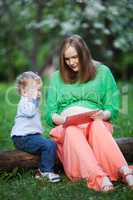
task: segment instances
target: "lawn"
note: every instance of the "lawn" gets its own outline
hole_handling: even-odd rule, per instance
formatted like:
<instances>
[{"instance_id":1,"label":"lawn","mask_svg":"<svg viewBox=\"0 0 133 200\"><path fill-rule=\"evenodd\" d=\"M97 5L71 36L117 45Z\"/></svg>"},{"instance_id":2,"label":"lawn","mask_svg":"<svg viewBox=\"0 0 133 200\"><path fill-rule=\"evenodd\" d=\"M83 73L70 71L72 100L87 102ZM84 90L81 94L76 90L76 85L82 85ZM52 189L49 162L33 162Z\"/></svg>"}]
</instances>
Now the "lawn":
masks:
<instances>
[{"instance_id":1,"label":"lawn","mask_svg":"<svg viewBox=\"0 0 133 200\"><path fill-rule=\"evenodd\" d=\"M0 173L0 200L10 200L10 199L14 200L18 199L19 200L43 200L41 199L50 200L69 200L73 199L78 200L129 200L133 199L133 191L130 191L129 189L119 182L115 183L115 192L104 194L87 189L85 181L81 181L74 183L70 182L64 175L63 173L61 174L62 182L55 184L51 184L46 181L36 181L34 178L34 174L33 170L27 171L14 171L10 173ZM16 111L17 103L19 98L15 91L15 88L13 84L0 84L0 129L0 150L12 149L14 148L12 142L10 138L10 133L15 115ZM132 136L133 132L133 120L132 116L133 112L133 101L132 103L133 95L133 87L131 83L119 83L119 87L121 91L122 95L122 102L120 115L118 119L114 124L114 137L125 137ZM43 124L46 128L46 132L43 134L48 137L49 128L48 128L43 120L43 113L44 105L42 99L40 107L41 110ZM45 91L43 91L43 98L45 95Z\"/></svg>"}]
</instances>

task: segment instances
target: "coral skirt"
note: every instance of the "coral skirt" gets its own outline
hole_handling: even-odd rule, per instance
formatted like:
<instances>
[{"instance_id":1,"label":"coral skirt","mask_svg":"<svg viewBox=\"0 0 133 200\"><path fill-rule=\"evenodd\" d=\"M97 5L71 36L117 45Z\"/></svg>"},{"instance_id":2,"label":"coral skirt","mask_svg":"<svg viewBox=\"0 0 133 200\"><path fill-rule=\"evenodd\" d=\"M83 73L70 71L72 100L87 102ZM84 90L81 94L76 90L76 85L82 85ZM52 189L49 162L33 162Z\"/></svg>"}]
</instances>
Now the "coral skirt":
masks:
<instances>
[{"instance_id":1,"label":"coral skirt","mask_svg":"<svg viewBox=\"0 0 133 200\"><path fill-rule=\"evenodd\" d=\"M88 188L94 189L94 190L98 191L101 189L102 181L104 176L108 176L113 181L117 180L119 176L119 170L122 166L127 165L127 163L113 137L112 136L112 126L109 122L105 122L101 120L97 119L88 123L83 126L68 126L67 128L63 128L62 125L57 126L51 130L50 134L52 138L57 144L57 154L59 158L63 165L66 175L71 179L69 180L75 181L81 179L86 179Z\"/></svg>"}]
</instances>

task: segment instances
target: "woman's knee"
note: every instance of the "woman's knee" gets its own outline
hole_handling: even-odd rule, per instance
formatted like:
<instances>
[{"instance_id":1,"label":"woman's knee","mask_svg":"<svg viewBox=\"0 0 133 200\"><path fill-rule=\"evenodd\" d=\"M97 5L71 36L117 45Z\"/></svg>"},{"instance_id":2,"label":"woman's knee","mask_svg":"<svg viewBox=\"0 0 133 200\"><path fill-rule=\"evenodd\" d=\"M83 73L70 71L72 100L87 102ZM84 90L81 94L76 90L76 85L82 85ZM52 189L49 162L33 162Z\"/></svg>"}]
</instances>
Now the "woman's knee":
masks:
<instances>
[{"instance_id":1,"label":"woman's knee","mask_svg":"<svg viewBox=\"0 0 133 200\"><path fill-rule=\"evenodd\" d=\"M89 128L89 134L93 134L94 137L94 135L99 136L99 135L101 131L101 127L105 126L104 125L103 121L101 120L94 120L91 124L91 126Z\"/></svg>"},{"instance_id":2,"label":"woman's knee","mask_svg":"<svg viewBox=\"0 0 133 200\"><path fill-rule=\"evenodd\" d=\"M70 126L66 128L65 135L65 139L67 136L67 140L69 137L71 142L72 141L74 140L75 142L75 138L78 139L76 138L81 138L81 137L83 134L82 130L79 128L75 126Z\"/></svg>"},{"instance_id":3,"label":"woman's knee","mask_svg":"<svg viewBox=\"0 0 133 200\"><path fill-rule=\"evenodd\" d=\"M100 125L98 124L104 124L103 120L99 119L96 119L92 121L92 125L98 125L96 124Z\"/></svg>"},{"instance_id":4,"label":"woman's knee","mask_svg":"<svg viewBox=\"0 0 133 200\"><path fill-rule=\"evenodd\" d=\"M65 134L66 136L66 134L71 136L76 134L78 131L77 127L71 126L70 126L66 128Z\"/></svg>"},{"instance_id":5,"label":"woman's knee","mask_svg":"<svg viewBox=\"0 0 133 200\"><path fill-rule=\"evenodd\" d=\"M97 130L102 127L105 128L107 127L104 125L104 121L100 119L97 119L95 120L91 123L91 129L97 129Z\"/></svg>"},{"instance_id":6,"label":"woman's knee","mask_svg":"<svg viewBox=\"0 0 133 200\"><path fill-rule=\"evenodd\" d=\"M101 120L97 119L99 120L94 120L91 125L90 130L90 136L92 134L93 137L99 138L100 137L101 139L101 136L104 137L104 135L109 135L107 134L111 135L110 132L111 134L111 130L108 129L110 128L108 128L103 120Z\"/></svg>"}]
</instances>

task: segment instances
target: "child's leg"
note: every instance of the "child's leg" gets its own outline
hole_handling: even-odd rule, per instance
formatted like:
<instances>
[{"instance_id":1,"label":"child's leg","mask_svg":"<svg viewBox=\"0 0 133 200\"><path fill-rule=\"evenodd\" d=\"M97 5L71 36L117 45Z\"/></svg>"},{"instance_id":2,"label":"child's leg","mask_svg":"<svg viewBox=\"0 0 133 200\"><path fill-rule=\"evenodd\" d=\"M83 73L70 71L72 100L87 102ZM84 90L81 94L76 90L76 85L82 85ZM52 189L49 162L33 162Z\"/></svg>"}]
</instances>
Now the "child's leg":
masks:
<instances>
[{"instance_id":1,"label":"child's leg","mask_svg":"<svg viewBox=\"0 0 133 200\"><path fill-rule=\"evenodd\" d=\"M13 140L16 147L20 150L34 154L38 154L42 157L41 158L40 162L39 167L42 172L53 172L54 170L55 161L56 157L56 146L55 142L49 139L44 138L43 136L39 134L34 134L36 135L33 135L13 137Z\"/></svg>"}]
</instances>

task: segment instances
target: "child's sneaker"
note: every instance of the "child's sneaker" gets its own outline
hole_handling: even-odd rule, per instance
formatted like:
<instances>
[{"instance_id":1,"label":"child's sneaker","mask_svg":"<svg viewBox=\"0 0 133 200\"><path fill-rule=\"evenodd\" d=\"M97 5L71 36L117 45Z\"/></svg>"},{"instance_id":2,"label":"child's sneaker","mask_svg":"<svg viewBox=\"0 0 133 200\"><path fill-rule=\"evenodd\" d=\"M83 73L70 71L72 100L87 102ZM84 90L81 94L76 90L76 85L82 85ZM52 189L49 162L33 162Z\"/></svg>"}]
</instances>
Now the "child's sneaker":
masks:
<instances>
[{"instance_id":1,"label":"child's sneaker","mask_svg":"<svg viewBox=\"0 0 133 200\"><path fill-rule=\"evenodd\" d=\"M40 170L38 168L35 173L35 179L42 179L42 175Z\"/></svg>"},{"instance_id":2,"label":"child's sneaker","mask_svg":"<svg viewBox=\"0 0 133 200\"><path fill-rule=\"evenodd\" d=\"M49 181L49 182L56 183L54 182L59 182L60 180L60 176L59 175L52 172L43 172L45 173L41 173L43 177L47 177Z\"/></svg>"},{"instance_id":3,"label":"child's sneaker","mask_svg":"<svg viewBox=\"0 0 133 200\"><path fill-rule=\"evenodd\" d=\"M35 178L38 179L43 179L41 178L46 177L49 181L50 182L55 183L60 181L60 176L59 175L52 172L42 172L39 170L38 169L35 175Z\"/></svg>"}]
</instances>

